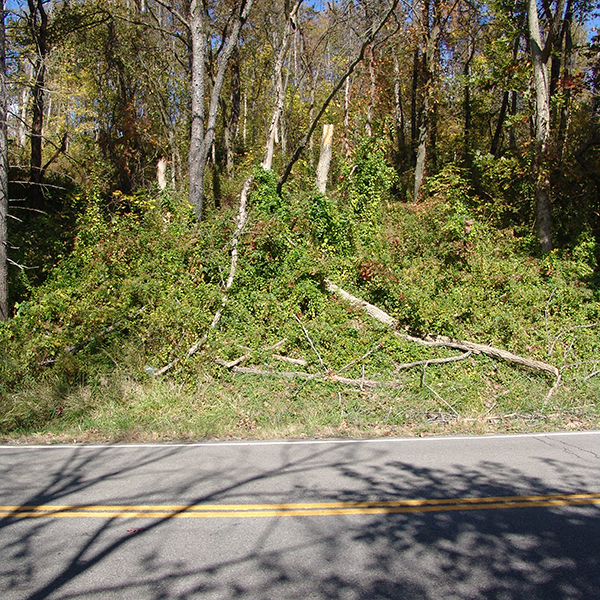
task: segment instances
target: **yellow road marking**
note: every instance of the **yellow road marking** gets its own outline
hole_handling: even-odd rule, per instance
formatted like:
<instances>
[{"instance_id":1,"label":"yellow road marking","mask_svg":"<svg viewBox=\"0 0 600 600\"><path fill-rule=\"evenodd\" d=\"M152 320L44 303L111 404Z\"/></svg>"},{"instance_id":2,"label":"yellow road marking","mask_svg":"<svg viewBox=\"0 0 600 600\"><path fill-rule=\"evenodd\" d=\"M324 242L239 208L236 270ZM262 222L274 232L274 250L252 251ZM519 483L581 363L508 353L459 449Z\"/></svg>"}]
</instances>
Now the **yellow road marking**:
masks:
<instances>
[{"instance_id":1,"label":"yellow road marking","mask_svg":"<svg viewBox=\"0 0 600 600\"><path fill-rule=\"evenodd\" d=\"M564 494L471 498L461 498L384 501L294 503L266 504L149 505L42 505L34 506L12 505L0 505L0 517L26 518L35 517L138 518L233 518L256 517L306 516L386 514L475 510L510 508L596 505L600 503L600 493L583 493L579 494Z\"/></svg>"}]
</instances>

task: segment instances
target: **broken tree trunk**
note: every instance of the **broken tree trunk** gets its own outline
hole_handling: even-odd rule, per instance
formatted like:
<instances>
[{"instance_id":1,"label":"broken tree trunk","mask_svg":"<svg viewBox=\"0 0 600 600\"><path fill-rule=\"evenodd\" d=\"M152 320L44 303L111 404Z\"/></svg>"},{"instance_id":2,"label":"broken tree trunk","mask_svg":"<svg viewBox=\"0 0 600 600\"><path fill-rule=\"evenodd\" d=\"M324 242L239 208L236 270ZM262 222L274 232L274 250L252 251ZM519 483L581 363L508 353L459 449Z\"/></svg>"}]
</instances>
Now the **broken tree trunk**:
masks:
<instances>
[{"instance_id":1,"label":"broken tree trunk","mask_svg":"<svg viewBox=\"0 0 600 600\"><path fill-rule=\"evenodd\" d=\"M363 309L372 317L393 329L397 336L408 341L431 347L444 347L480 354L484 354L500 360L506 361L540 371L546 372L558 378L560 377L560 372L555 366L542 362L522 357L501 349L486 345L461 340L457 340L444 336L428 336L421 338L397 331L397 322L391 316L375 306L354 296L326 279L325 284L327 290L337 295L353 306Z\"/></svg>"},{"instance_id":2,"label":"broken tree trunk","mask_svg":"<svg viewBox=\"0 0 600 600\"><path fill-rule=\"evenodd\" d=\"M323 132L321 144L320 156L316 173L316 184L318 191L322 194L326 194L326 190L329 170L332 154L332 144L334 128L334 124L325 124L323 127Z\"/></svg>"}]
</instances>

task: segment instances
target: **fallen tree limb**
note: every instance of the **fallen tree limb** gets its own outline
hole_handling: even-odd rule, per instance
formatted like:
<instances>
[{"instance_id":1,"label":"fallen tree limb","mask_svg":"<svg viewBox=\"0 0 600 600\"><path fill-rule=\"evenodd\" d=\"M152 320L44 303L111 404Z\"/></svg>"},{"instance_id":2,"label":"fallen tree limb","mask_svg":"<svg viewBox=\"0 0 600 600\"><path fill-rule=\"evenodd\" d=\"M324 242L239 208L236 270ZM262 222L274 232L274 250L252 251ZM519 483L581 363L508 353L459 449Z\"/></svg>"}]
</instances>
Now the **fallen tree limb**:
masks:
<instances>
[{"instance_id":1,"label":"fallen tree limb","mask_svg":"<svg viewBox=\"0 0 600 600\"><path fill-rule=\"evenodd\" d=\"M291 379L298 378L308 380L330 381L361 388L364 387L372 388L379 387L399 387L401 384L394 382L383 382L365 379L353 379L342 377L332 372L324 374L312 374L304 372L298 372L262 370L252 367L233 366L231 370L235 373L243 373L243 374L290 378Z\"/></svg>"},{"instance_id":2,"label":"fallen tree limb","mask_svg":"<svg viewBox=\"0 0 600 600\"><path fill-rule=\"evenodd\" d=\"M238 256L238 244L247 222L248 214L247 206L248 194L255 176L251 175L245 181L240 194L240 201L237 219L237 225L231 241L231 251L230 270L228 278L225 284L220 306L215 314L209 327L209 331L215 329L218 325L220 321L229 297L228 292L233 282L237 268ZM167 372L174 366L184 358L188 358L194 355L206 342L208 338L207 332L182 356L176 358L155 372L153 376L160 376Z\"/></svg>"},{"instance_id":3,"label":"fallen tree limb","mask_svg":"<svg viewBox=\"0 0 600 600\"><path fill-rule=\"evenodd\" d=\"M352 295L325 278L326 289L347 301L350 305L364 310L375 319L393 329L396 336L407 341L430 347L444 347L485 355L540 371L546 372L559 378L560 372L555 366L542 362L522 357L501 349L487 345L458 340L443 336L429 336L422 338L413 336L397 331L397 321L392 317L377 307Z\"/></svg>"},{"instance_id":4,"label":"fallen tree limb","mask_svg":"<svg viewBox=\"0 0 600 600\"><path fill-rule=\"evenodd\" d=\"M222 359L216 358L215 361L216 363L225 367L231 369L236 366L237 366L249 358L251 354L247 353L249 354L245 354L234 360L229 362Z\"/></svg>"},{"instance_id":5,"label":"fallen tree limb","mask_svg":"<svg viewBox=\"0 0 600 600\"><path fill-rule=\"evenodd\" d=\"M445 358L424 360L407 363L398 364L396 367L394 372L397 372L401 370L406 369L412 368L416 366L427 366L431 364L443 364L458 361L464 360L472 355L472 351L468 351L463 354L456 356Z\"/></svg>"},{"instance_id":6,"label":"fallen tree limb","mask_svg":"<svg viewBox=\"0 0 600 600\"><path fill-rule=\"evenodd\" d=\"M276 360L286 362L300 366L307 366L308 362L304 359L296 359L289 357L281 355L275 354L274 353L272 357Z\"/></svg>"},{"instance_id":7,"label":"fallen tree limb","mask_svg":"<svg viewBox=\"0 0 600 600\"><path fill-rule=\"evenodd\" d=\"M232 369L233 372L253 375L276 376L293 379L298 378L310 380L313 379L320 378L321 374L311 374L303 372L272 371L268 370L263 370L252 367L246 367L234 366Z\"/></svg>"}]
</instances>

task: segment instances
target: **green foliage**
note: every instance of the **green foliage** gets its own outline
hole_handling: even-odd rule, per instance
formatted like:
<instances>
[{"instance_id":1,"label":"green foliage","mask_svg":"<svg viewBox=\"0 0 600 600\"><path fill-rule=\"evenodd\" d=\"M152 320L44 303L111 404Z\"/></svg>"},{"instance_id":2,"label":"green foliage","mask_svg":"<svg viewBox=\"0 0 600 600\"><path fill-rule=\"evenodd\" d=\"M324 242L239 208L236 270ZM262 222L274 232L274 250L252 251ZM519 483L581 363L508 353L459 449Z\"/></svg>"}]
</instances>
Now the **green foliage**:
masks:
<instances>
[{"instance_id":1,"label":"green foliage","mask_svg":"<svg viewBox=\"0 0 600 600\"><path fill-rule=\"evenodd\" d=\"M240 243L238 269L219 328L210 333L208 344L191 360L182 360L167 381L153 380L146 374L183 355L206 331L221 301L223 283L229 268L233 209L194 225L190 206L176 197L116 194L109 202L92 193L77 226L73 251L54 267L44 284L34 288L11 322L0 327L0 344L8 349L0 364L0 429L3 433L34 431L103 431L111 440L133 435L146 440L153 430L169 438L193 439L207 435L355 435L364 432L407 432L401 427L425 427L430 415L446 415L447 408L421 382L422 371L395 372L395 364L453 355L453 351L427 349L401 340L362 313L325 293L325 277L389 312L405 329L420 334L441 334L494 345L564 367L563 380L584 408L573 417L569 393L558 394L553 410L566 418L596 419L599 342L600 300L596 283L598 250L594 237L584 233L572 248L532 257L513 228L498 229L463 169L448 167L427 182L423 203L407 205L379 196L380 208L361 215L332 198L308 193L278 198L273 173L259 171L250 202L250 220ZM476 419L489 411L494 396L500 411L534 413L543 403L551 381L478 356L469 361L427 370L427 383L463 416ZM394 380L401 387L356 393L334 383L259 381L232 375L213 359L235 360L247 351L250 347L248 363L269 371L299 370L317 375L325 370L351 378ZM272 345L285 340L276 353L309 363L305 368L275 360Z\"/></svg>"},{"instance_id":2,"label":"green foliage","mask_svg":"<svg viewBox=\"0 0 600 600\"><path fill-rule=\"evenodd\" d=\"M316 193L310 200L308 211L312 236L315 243L328 252L347 254L351 251L353 246L352 223L348 215L340 211L335 202L324 194Z\"/></svg>"},{"instance_id":3,"label":"green foliage","mask_svg":"<svg viewBox=\"0 0 600 600\"><path fill-rule=\"evenodd\" d=\"M396 171L388 164L387 155L389 151L387 143L381 138L365 138L357 148L352 159L352 164L348 163L343 170L344 182L342 189L356 217L360 219L372 217L377 211L397 180Z\"/></svg>"},{"instance_id":4,"label":"green foliage","mask_svg":"<svg viewBox=\"0 0 600 600\"><path fill-rule=\"evenodd\" d=\"M282 199L277 192L277 185L278 179L276 173L271 170L266 170L259 166L253 170L255 184L255 188L251 195L251 200L254 207L259 210L266 213L271 214L277 211L282 205Z\"/></svg>"}]
</instances>

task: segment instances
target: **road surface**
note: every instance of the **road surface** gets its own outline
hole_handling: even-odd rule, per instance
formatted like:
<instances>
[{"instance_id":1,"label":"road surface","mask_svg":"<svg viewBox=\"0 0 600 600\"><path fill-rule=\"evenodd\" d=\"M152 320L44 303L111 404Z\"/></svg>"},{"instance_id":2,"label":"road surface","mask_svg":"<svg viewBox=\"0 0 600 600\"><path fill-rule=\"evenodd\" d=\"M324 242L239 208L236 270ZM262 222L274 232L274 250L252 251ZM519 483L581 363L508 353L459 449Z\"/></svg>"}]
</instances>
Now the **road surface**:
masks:
<instances>
[{"instance_id":1,"label":"road surface","mask_svg":"<svg viewBox=\"0 0 600 600\"><path fill-rule=\"evenodd\" d=\"M0 446L0 596L1 600L66 599L332 599L423 598L522 599L600 599L600 433L593 433L346 441L215 443L180 445L54 446Z\"/></svg>"}]
</instances>

